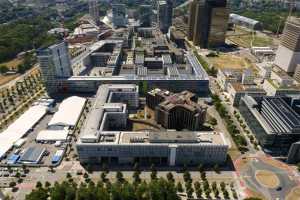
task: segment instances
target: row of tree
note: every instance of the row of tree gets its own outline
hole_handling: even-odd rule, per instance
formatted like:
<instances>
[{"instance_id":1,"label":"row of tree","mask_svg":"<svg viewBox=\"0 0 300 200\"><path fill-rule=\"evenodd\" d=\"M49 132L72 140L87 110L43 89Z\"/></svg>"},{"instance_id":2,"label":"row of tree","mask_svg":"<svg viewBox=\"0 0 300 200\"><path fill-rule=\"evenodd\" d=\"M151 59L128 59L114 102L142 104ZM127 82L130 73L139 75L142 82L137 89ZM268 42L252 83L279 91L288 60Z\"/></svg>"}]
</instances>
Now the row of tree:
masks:
<instances>
[{"instance_id":1,"label":"row of tree","mask_svg":"<svg viewBox=\"0 0 300 200\"><path fill-rule=\"evenodd\" d=\"M92 181L78 185L72 181L65 181L61 183L56 183L52 186L48 183L44 187L39 183L36 188L31 193L26 196L26 200L46 200L50 197L51 200L61 200L63 199L70 200L74 199L79 200L148 200L152 199L159 200L180 200L179 196L177 195L177 191L174 183L162 178L152 180L148 183L144 181L137 183L136 182L130 183L126 181L120 177L117 177L117 181L113 183L108 181L104 182L100 181L96 184ZM120 176L120 172L116 175Z\"/></svg>"},{"instance_id":2,"label":"row of tree","mask_svg":"<svg viewBox=\"0 0 300 200\"><path fill-rule=\"evenodd\" d=\"M218 112L223 119L224 119L226 123L226 127L231 136L238 148L241 152L245 152L248 151L246 138L242 135L234 123L234 122L228 112L224 105L223 105L221 100L218 95L212 95L212 99L215 107Z\"/></svg>"}]
</instances>

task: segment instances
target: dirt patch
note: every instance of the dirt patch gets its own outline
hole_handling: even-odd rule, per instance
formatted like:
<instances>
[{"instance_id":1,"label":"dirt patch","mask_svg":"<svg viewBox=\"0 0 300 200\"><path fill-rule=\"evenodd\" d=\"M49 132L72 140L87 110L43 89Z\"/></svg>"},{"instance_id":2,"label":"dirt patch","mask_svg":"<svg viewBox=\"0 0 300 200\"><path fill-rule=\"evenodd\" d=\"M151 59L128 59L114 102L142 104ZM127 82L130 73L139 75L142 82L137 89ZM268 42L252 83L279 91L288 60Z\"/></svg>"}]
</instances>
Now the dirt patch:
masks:
<instances>
[{"instance_id":1,"label":"dirt patch","mask_svg":"<svg viewBox=\"0 0 300 200\"><path fill-rule=\"evenodd\" d=\"M250 67L249 63L247 62L245 58L234 55L228 54L219 54L219 56L215 57L208 57L208 58L213 65L215 67L219 69L239 69L241 70L246 69Z\"/></svg>"},{"instance_id":2,"label":"dirt patch","mask_svg":"<svg viewBox=\"0 0 300 200\"><path fill-rule=\"evenodd\" d=\"M1 63L0 65L4 65L6 66L11 70L17 70L17 66L23 62L23 59L20 59L16 58L12 60L7 62Z\"/></svg>"},{"instance_id":3,"label":"dirt patch","mask_svg":"<svg viewBox=\"0 0 300 200\"><path fill-rule=\"evenodd\" d=\"M287 194L286 200L299 200L300 196L300 187L295 187L295 189L294 187L288 195Z\"/></svg>"},{"instance_id":4,"label":"dirt patch","mask_svg":"<svg viewBox=\"0 0 300 200\"><path fill-rule=\"evenodd\" d=\"M280 183L279 179L275 173L270 171L264 170L257 170L255 174L255 177L259 184L267 188L277 188Z\"/></svg>"},{"instance_id":5,"label":"dirt patch","mask_svg":"<svg viewBox=\"0 0 300 200\"><path fill-rule=\"evenodd\" d=\"M0 75L0 85L3 85L14 79L19 76L19 74L15 74L13 75Z\"/></svg>"}]
</instances>

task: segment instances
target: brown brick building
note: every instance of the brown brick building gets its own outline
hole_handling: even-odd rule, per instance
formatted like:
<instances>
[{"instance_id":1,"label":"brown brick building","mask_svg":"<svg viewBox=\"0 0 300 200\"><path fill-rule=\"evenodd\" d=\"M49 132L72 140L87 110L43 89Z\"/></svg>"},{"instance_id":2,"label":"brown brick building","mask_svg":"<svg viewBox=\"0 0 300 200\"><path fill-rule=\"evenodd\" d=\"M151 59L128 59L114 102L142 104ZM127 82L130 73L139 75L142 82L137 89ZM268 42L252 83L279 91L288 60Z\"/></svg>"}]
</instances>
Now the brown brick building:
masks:
<instances>
[{"instance_id":1,"label":"brown brick building","mask_svg":"<svg viewBox=\"0 0 300 200\"><path fill-rule=\"evenodd\" d=\"M183 130L181 129L195 130L199 130L205 121L206 111L206 107L203 106L196 103L197 97L195 94L188 91L184 91L179 93L173 93L166 90L155 89L147 93L146 98L146 102L147 106L155 111L155 120L165 128L170 129Z\"/></svg>"}]
</instances>

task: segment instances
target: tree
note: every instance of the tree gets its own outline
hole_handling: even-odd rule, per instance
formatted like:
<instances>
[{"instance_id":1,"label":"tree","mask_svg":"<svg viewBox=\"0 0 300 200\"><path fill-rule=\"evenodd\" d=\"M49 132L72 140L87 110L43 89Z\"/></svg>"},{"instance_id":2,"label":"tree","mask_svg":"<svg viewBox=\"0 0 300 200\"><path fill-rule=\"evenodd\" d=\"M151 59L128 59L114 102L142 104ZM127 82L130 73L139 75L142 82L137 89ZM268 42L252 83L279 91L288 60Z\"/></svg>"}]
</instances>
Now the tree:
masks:
<instances>
[{"instance_id":1,"label":"tree","mask_svg":"<svg viewBox=\"0 0 300 200\"><path fill-rule=\"evenodd\" d=\"M226 186L227 185L223 182L221 182L220 185L222 191L224 191Z\"/></svg>"},{"instance_id":2,"label":"tree","mask_svg":"<svg viewBox=\"0 0 300 200\"><path fill-rule=\"evenodd\" d=\"M16 186L16 182L13 181L9 183L9 187L11 187L11 188Z\"/></svg>"},{"instance_id":3,"label":"tree","mask_svg":"<svg viewBox=\"0 0 300 200\"><path fill-rule=\"evenodd\" d=\"M217 125L217 121L216 118L212 118L210 121L210 123L213 127Z\"/></svg>"},{"instance_id":4,"label":"tree","mask_svg":"<svg viewBox=\"0 0 300 200\"><path fill-rule=\"evenodd\" d=\"M213 167L215 172L219 174L220 173L220 169L218 164L215 164L214 167Z\"/></svg>"},{"instance_id":5,"label":"tree","mask_svg":"<svg viewBox=\"0 0 300 200\"><path fill-rule=\"evenodd\" d=\"M118 171L117 170L116 177L117 181L119 182L123 182L124 181L123 174L122 172Z\"/></svg>"},{"instance_id":6,"label":"tree","mask_svg":"<svg viewBox=\"0 0 300 200\"><path fill-rule=\"evenodd\" d=\"M178 182L176 187L178 192L183 192L183 188L181 183L179 182Z\"/></svg>"},{"instance_id":7,"label":"tree","mask_svg":"<svg viewBox=\"0 0 300 200\"><path fill-rule=\"evenodd\" d=\"M200 173L204 171L203 164L200 163L198 166L198 170Z\"/></svg>"},{"instance_id":8,"label":"tree","mask_svg":"<svg viewBox=\"0 0 300 200\"><path fill-rule=\"evenodd\" d=\"M206 173L204 172L205 171L201 172L200 176L201 174L201 179L204 180L206 180Z\"/></svg>"},{"instance_id":9,"label":"tree","mask_svg":"<svg viewBox=\"0 0 300 200\"><path fill-rule=\"evenodd\" d=\"M5 74L8 70L9 72L9 68L5 65L0 65L0 73L3 74Z\"/></svg>"},{"instance_id":10,"label":"tree","mask_svg":"<svg viewBox=\"0 0 300 200\"><path fill-rule=\"evenodd\" d=\"M194 191L192 187L189 188L188 187L186 192L188 197L191 198L193 197L193 193Z\"/></svg>"},{"instance_id":11,"label":"tree","mask_svg":"<svg viewBox=\"0 0 300 200\"><path fill-rule=\"evenodd\" d=\"M51 186L51 183L47 181L45 183L45 187L47 188Z\"/></svg>"},{"instance_id":12,"label":"tree","mask_svg":"<svg viewBox=\"0 0 300 200\"><path fill-rule=\"evenodd\" d=\"M189 172L187 171L185 171L183 175L184 181L186 182L190 182L191 180L191 176Z\"/></svg>"},{"instance_id":13,"label":"tree","mask_svg":"<svg viewBox=\"0 0 300 200\"><path fill-rule=\"evenodd\" d=\"M72 177L72 176L69 172L66 174L66 178L68 178L68 179Z\"/></svg>"},{"instance_id":14,"label":"tree","mask_svg":"<svg viewBox=\"0 0 300 200\"><path fill-rule=\"evenodd\" d=\"M141 181L140 176L140 172L136 171L133 173L134 184L135 183L140 183Z\"/></svg>"},{"instance_id":15,"label":"tree","mask_svg":"<svg viewBox=\"0 0 300 200\"><path fill-rule=\"evenodd\" d=\"M202 196L203 191L201 190L203 189L200 188L196 189L196 195L198 199L199 197L199 200Z\"/></svg>"},{"instance_id":16,"label":"tree","mask_svg":"<svg viewBox=\"0 0 300 200\"><path fill-rule=\"evenodd\" d=\"M42 188L43 187L41 182L39 180L36 184L36 188Z\"/></svg>"},{"instance_id":17,"label":"tree","mask_svg":"<svg viewBox=\"0 0 300 200\"><path fill-rule=\"evenodd\" d=\"M42 188L38 188L34 190L30 193L31 194L26 195L25 200L47 200L48 198L48 193L46 189Z\"/></svg>"},{"instance_id":18,"label":"tree","mask_svg":"<svg viewBox=\"0 0 300 200\"><path fill-rule=\"evenodd\" d=\"M106 163L103 163L102 165L102 169L107 175L109 172L109 171L108 167Z\"/></svg>"},{"instance_id":19,"label":"tree","mask_svg":"<svg viewBox=\"0 0 300 200\"><path fill-rule=\"evenodd\" d=\"M151 179L152 180L156 180L157 178L157 171L155 170L153 171L152 171L150 175Z\"/></svg>"},{"instance_id":20,"label":"tree","mask_svg":"<svg viewBox=\"0 0 300 200\"><path fill-rule=\"evenodd\" d=\"M135 162L133 168L134 171L140 171L139 167L139 163L137 162Z\"/></svg>"},{"instance_id":21,"label":"tree","mask_svg":"<svg viewBox=\"0 0 300 200\"><path fill-rule=\"evenodd\" d=\"M174 181L174 177L172 173L170 172L168 172L167 175L167 180L170 182L174 183L175 179Z\"/></svg>"},{"instance_id":22,"label":"tree","mask_svg":"<svg viewBox=\"0 0 300 200\"><path fill-rule=\"evenodd\" d=\"M106 182L107 178L106 180L106 175L108 175L104 172L102 172L100 176L102 181L102 182Z\"/></svg>"}]
</instances>

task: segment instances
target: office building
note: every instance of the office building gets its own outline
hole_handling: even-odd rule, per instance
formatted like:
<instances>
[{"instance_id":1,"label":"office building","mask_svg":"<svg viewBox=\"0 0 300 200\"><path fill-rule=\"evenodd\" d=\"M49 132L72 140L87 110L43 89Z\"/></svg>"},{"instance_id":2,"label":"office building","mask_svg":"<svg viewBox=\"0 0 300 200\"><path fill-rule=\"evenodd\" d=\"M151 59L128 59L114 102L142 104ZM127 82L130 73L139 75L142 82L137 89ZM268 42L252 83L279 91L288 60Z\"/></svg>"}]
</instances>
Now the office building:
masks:
<instances>
[{"instance_id":1,"label":"office building","mask_svg":"<svg viewBox=\"0 0 300 200\"><path fill-rule=\"evenodd\" d=\"M140 26L143 27L151 27L152 25L152 19L153 15L152 10L152 6L150 5L141 5L139 9L139 14Z\"/></svg>"},{"instance_id":2,"label":"office building","mask_svg":"<svg viewBox=\"0 0 300 200\"><path fill-rule=\"evenodd\" d=\"M58 80L71 77L73 74L70 58L68 50L68 46L66 42L60 42L62 43L55 44L47 48L37 50L37 55L39 62L40 67L42 76L45 83L46 89L48 93L50 95L56 92L59 87L60 81Z\"/></svg>"},{"instance_id":3,"label":"office building","mask_svg":"<svg viewBox=\"0 0 300 200\"><path fill-rule=\"evenodd\" d=\"M300 83L300 64L297 64L294 75L293 76L294 79L299 83Z\"/></svg>"},{"instance_id":4,"label":"office building","mask_svg":"<svg viewBox=\"0 0 300 200\"><path fill-rule=\"evenodd\" d=\"M275 155L287 155L292 144L296 142L300 141L300 116L295 111L292 107L291 102L288 98L280 97L258 97L258 98L247 96L243 96L239 108L242 115L247 123L249 127L255 135L260 144L267 152L271 152Z\"/></svg>"},{"instance_id":5,"label":"office building","mask_svg":"<svg viewBox=\"0 0 300 200\"><path fill-rule=\"evenodd\" d=\"M137 108L139 104L138 87L132 84L104 84L99 87L94 102L83 126L76 145L78 155L80 163L103 163L119 165L122 164L132 164L138 162L142 165L145 164L168 165L172 166L177 165L198 165L199 163L206 164L221 164L225 162L227 158L228 144L222 133L216 132L197 132L183 131L179 132L173 131L157 131L153 132L143 131L131 131L126 128L127 122L128 112Z\"/></svg>"},{"instance_id":6,"label":"office building","mask_svg":"<svg viewBox=\"0 0 300 200\"><path fill-rule=\"evenodd\" d=\"M170 27L171 26L172 26L173 8L173 4L172 0L160 0L159 2L158 0L157 18L158 26L162 33L167 33Z\"/></svg>"},{"instance_id":7,"label":"office building","mask_svg":"<svg viewBox=\"0 0 300 200\"><path fill-rule=\"evenodd\" d=\"M97 0L89 0L88 5L89 3L89 14L92 18L94 22L98 25L100 21L99 12L99 6Z\"/></svg>"},{"instance_id":8,"label":"office building","mask_svg":"<svg viewBox=\"0 0 300 200\"><path fill-rule=\"evenodd\" d=\"M296 67L300 62L300 18L290 17L286 21L282 36L281 37L281 41L277 51L274 63L285 71L285 72L293 74L295 71Z\"/></svg>"},{"instance_id":9,"label":"office building","mask_svg":"<svg viewBox=\"0 0 300 200\"><path fill-rule=\"evenodd\" d=\"M221 164L225 162L227 158L228 144L224 137L223 133L213 132L177 132L173 131L157 132L119 132L114 132L102 134L97 142L93 143L86 143L79 139L76 145L80 163L95 163L93 164L105 163L113 165L131 165L138 162L141 165L150 165L152 164L166 166L199 165L199 163L204 164Z\"/></svg>"},{"instance_id":10,"label":"office building","mask_svg":"<svg viewBox=\"0 0 300 200\"><path fill-rule=\"evenodd\" d=\"M189 20L188 25L189 23L189 28L188 39L194 43L194 45L199 46L202 48L207 48L219 46L225 44L225 36L227 29L227 24L229 16L229 11L226 4L227 4L226 0L194 0L190 5Z\"/></svg>"},{"instance_id":11,"label":"office building","mask_svg":"<svg viewBox=\"0 0 300 200\"><path fill-rule=\"evenodd\" d=\"M127 20L126 5L124 4L112 4L112 22L114 27L125 27L127 24Z\"/></svg>"},{"instance_id":12,"label":"office building","mask_svg":"<svg viewBox=\"0 0 300 200\"><path fill-rule=\"evenodd\" d=\"M206 107L197 104L197 97L195 94L188 91L184 91L180 93L172 93L167 90L162 90L157 88L147 93L146 98L146 102L147 106L155 111L155 120L165 128L168 129L174 129L179 130L186 129L194 131L200 129L203 124L205 120L206 112Z\"/></svg>"},{"instance_id":13,"label":"office building","mask_svg":"<svg viewBox=\"0 0 300 200\"><path fill-rule=\"evenodd\" d=\"M227 89L227 91L229 95L229 99L233 106L238 106L242 97L246 95L254 97L261 97L266 95L266 91L256 85L244 85L240 83L229 83Z\"/></svg>"}]
</instances>

